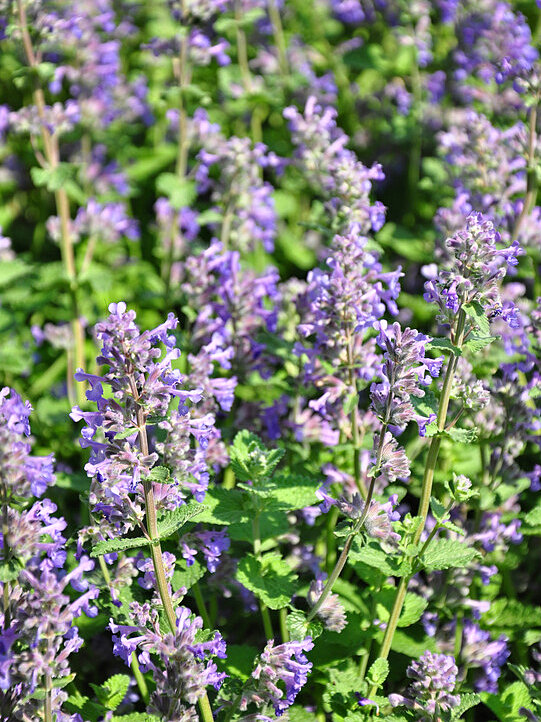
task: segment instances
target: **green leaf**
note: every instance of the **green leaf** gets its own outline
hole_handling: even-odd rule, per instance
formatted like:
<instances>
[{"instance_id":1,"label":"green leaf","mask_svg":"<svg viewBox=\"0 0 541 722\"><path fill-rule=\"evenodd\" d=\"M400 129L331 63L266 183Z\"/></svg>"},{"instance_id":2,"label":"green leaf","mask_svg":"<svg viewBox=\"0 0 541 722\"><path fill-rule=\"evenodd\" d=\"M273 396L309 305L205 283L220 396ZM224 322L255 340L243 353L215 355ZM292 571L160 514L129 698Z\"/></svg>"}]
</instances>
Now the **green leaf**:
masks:
<instances>
[{"instance_id":1,"label":"green leaf","mask_svg":"<svg viewBox=\"0 0 541 722\"><path fill-rule=\"evenodd\" d=\"M188 521L201 513L205 504L193 501L163 515L157 522L157 530L159 539L163 539L167 538L177 531Z\"/></svg>"},{"instance_id":2,"label":"green leaf","mask_svg":"<svg viewBox=\"0 0 541 722\"><path fill-rule=\"evenodd\" d=\"M319 620L314 619L307 623L307 616L300 610L295 609L288 612L286 624L292 640L304 640L307 636L311 636L313 640L321 635L323 631L323 625Z\"/></svg>"},{"instance_id":3,"label":"green leaf","mask_svg":"<svg viewBox=\"0 0 541 722\"><path fill-rule=\"evenodd\" d=\"M371 685L374 685L379 688L385 681L389 673L389 664L387 660L382 658L377 658L371 666L367 674L367 678Z\"/></svg>"},{"instance_id":4,"label":"green leaf","mask_svg":"<svg viewBox=\"0 0 541 722\"><path fill-rule=\"evenodd\" d=\"M283 511L301 509L318 503L316 492L320 485L320 480L302 476L297 474L283 474L273 476L272 480L263 483L258 487L269 493L267 504L272 509L279 509Z\"/></svg>"},{"instance_id":5,"label":"green leaf","mask_svg":"<svg viewBox=\"0 0 541 722\"><path fill-rule=\"evenodd\" d=\"M440 522L444 520L444 519L448 514L445 505L441 504L435 497L430 497L430 505L432 513L435 519Z\"/></svg>"},{"instance_id":6,"label":"green leaf","mask_svg":"<svg viewBox=\"0 0 541 722\"><path fill-rule=\"evenodd\" d=\"M473 301L473 302L465 304L462 307L466 314L480 331L484 337L490 337L490 324L482 305L477 301Z\"/></svg>"},{"instance_id":7,"label":"green leaf","mask_svg":"<svg viewBox=\"0 0 541 722\"><path fill-rule=\"evenodd\" d=\"M431 542L421 558L423 565L427 571L440 570L456 567L463 567L474 559L480 556L478 551L457 540L445 539L436 539Z\"/></svg>"},{"instance_id":8,"label":"green leaf","mask_svg":"<svg viewBox=\"0 0 541 722\"><path fill-rule=\"evenodd\" d=\"M449 351L458 357L462 355L461 349L456 346L447 338L442 337L440 338L433 338L426 346L427 348L432 349L441 350L445 350Z\"/></svg>"},{"instance_id":9,"label":"green leaf","mask_svg":"<svg viewBox=\"0 0 541 722\"><path fill-rule=\"evenodd\" d=\"M454 441L458 443L470 444L476 441L478 434L477 429L463 429L454 427L445 431L446 435L447 435Z\"/></svg>"},{"instance_id":10,"label":"green leaf","mask_svg":"<svg viewBox=\"0 0 541 722\"><path fill-rule=\"evenodd\" d=\"M437 415L439 403L434 393L428 389L424 389L424 396L420 397L414 396L410 396L410 400L417 415L426 418L428 418L433 415Z\"/></svg>"},{"instance_id":11,"label":"green leaf","mask_svg":"<svg viewBox=\"0 0 541 722\"><path fill-rule=\"evenodd\" d=\"M465 341L464 345L467 349L473 353L475 353L481 350L488 345L489 345L500 338L496 336L488 336L484 337L473 335Z\"/></svg>"},{"instance_id":12,"label":"green leaf","mask_svg":"<svg viewBox=\"0 0 541 722\"><path fill-rule=\"evenodd\" d=\"M521 627L525 629L536 627L541 627L541 607L525 604L517 600L513 599L500 598L492 602L489 610L482 617L484 625L499 627Z\"/></svg>"},{"instance_id":13,"label":"green leaf","mask_svg":"<svg viewBox=\"0 0 541 722\"><path fill-rule=\"evenodd\" d=\"M130 682L130 676L117 673L105 681L101 686L90 683L100 703L107 709L113 711L118 707L126 695Z\"/></svg>"},{"instance_id":14,"label":"green leaf","mask_svg":"<svg viewBox=\"0 0 541 722\"><path fill-rule=\"evenodd\" d=\"M205 575L206 569L200 562L196 560L189 566L187 565L186 560L182 559L177 561L175 570L173 574L172 581L173 590L178 591L181 587L185 587L188 590Z\"/></svg>"},{"instance_id":15,"label":"green leaf","mask_svg":"<svg viewBox=\"0 0 541 722\"><path fill-rule=\"evenodd\" d=\"M451 719L456 720L460 719L465 712L479 704L481 702L481 698L479 694L472 693L460 694L460 702L457 707L452 708L452 714Z\"/></svg>"},{"instance_id":16,"label":"green leaf","mask_svg":"<svg viewBox=\"0 0 541 722\"><path fill-rule=\"evenodd\" d=\"M172 479L170 470L165 466L159 465L153 467L150 472L148 479L156 483L171 483L173 479Z\"/></svg>"},{"instance_id":17,"label":"green leaf","mask_svg":"<svg viewBox=\"0 0 541 722\"><path fill-rule=\"evenodd\" d=\"M122 538L106 540L97 542L91 551L90 556L94 558L105 554L121 551L132 548L141 547L149 544L148 538L142 537L128 538Z\"/></svg>"},{"instance_id":18,"label":"green leaf","mask_svg":"<svg viewBox=\"0 0 541 722\"><path fill-rule=\"evenodd\" d=\"M531 526L541 526L541 504L537 505L539 506L534 507L531 511L527 513L524 519L525 523Z\"/></svg>"},{"instance_id":19,"label":"green leaf","mask_svg":"<svg viewBox=\"0 0 541 722\"><path fill-rule=\"evenodd\" d=\"M403 576L408 574L409 570L402 563L402 559L383 551L379 545L375 542L368 542L367 544L361 545L360 537L358 536L354 539L350 553L350 558L352 562L359 561L377 569L382 572L387 576Z\"/></svg>"},{"instance_id":20,"label":"green leaf","mask_svg":"<svg viewBox=\"0 0 541 722\"><path fill-rule=\"evenodd\" d=\"M488 706L501 722L516 722L524 718L518 713L522 706L531 710L532 702L528 689L523 682L518 681L505 688L501 695L493 694L484 692L480 694L482 702Z\"/></svg>"},{"instance_id":21,"label":"green leaf","mask_svg":"<svg viewBox=\"0 0 541 722\"><path fill-rule=\"evenodd\" d=\"M127 438L138 432L140 430L136 427L132 427L125 429L115 434L114 439L117 440L122 440Z\"/></svg>"},{"instance_id":22,"label":"green leaf","mask_svg":"<svg viewBox=\"0 0 541 722\"><path fill-rule=\"evenodd\" d=\"M427 600L412 592L408 592L405 597L404 604L398 622L398 627L403 628L410 626L419 620L428 605ZM374 599L376 604L376 616L386 622L388 619L396 597L396 588L387 586L376 594Z\"/></svg>"},{"instance_id":23,"label":"green leaf","mask_svg":"<svg viewBox=\"0 0 541 722\"><path fill-rule=\"evenodd\" d=\"M166 195L175 209L179 210L183 207L192 205L197 196L196 182L192 180L182 179L175 173L162 173L156 180L156 189L158 193Z\"/></svg>"},{"instance_id":24,"label":"green leaf","mask_svg":"<svg viewBox=\"0 0 541 722\"><path fill-rule=\"evenodd\" d=\"M256 657L259 652L259 648L248 645L243 645L227 644L227 657L225 661L221 663L224 669L228 674L240 678L243 682L249 678L254 667L254 662Z\"/></svg>"},{"instance_id":25,"label":"green leaf","mask_svg":"<svg viewBox=\"0 0 541 722\"><path fill-rule=\"evenodd\" d=\"M258 436L246 430L241 430L235 437L233 444L230 449L231 466L237 478L242 481L255 481L265 479L271 476L274 470L280 461L284 453L283 449L268 450Z\"/></svg>"},{"instance_id":26,"label":"green leaf","mask_svg":"<svg viewBox=\"0 0 541 722\"><path fill-rule=\"evenodd\" d=\"M251 522L252 516L252 510L246 506L244 493L240 490L236 489L225 489L220 487L216 487L207 490L205 497L204 507L201 513L198 517L198 522L203 522L215 524L226 525L237 523Z\"/></svg>"},{"instance_id":27,"label":"green leaf","mask_svg":"<svg viewBox=\"0 0 541 722\"><path fill-rule=\"evenodd\" d=\"M238 565L236 577L241 584L251 591L267 606L272 609L281 609L289 603L296 590L295 582L297 575L293 573L287 562L283 560L278 553L270 553L263 556L260 560L250 554L243 558Z\"/></svg>"},{"instance_id":28,"label":"green leaf","mask_svg":"<svg viewBox=\"0 0 541 722\"><path fill-rule=\"evenodd\" d=\"M393 651L403 654L411 658L418 658L427 650L435 653L437 651L434 639L426 635L416 628L406 631L400 629L396 629L393 639L391 647Z\"/></svg>"},{"instance_id":29,"label":"green leaf","mask_svg":"<svg viewBox=\"0 0 541 722\"><path fill-rule=\"evenodd\" d=\"M5 583L12 581L18 577L21 570L21 567L13 561L4 561L0 562L0 582Z\"/></svg>"}]
</instances>

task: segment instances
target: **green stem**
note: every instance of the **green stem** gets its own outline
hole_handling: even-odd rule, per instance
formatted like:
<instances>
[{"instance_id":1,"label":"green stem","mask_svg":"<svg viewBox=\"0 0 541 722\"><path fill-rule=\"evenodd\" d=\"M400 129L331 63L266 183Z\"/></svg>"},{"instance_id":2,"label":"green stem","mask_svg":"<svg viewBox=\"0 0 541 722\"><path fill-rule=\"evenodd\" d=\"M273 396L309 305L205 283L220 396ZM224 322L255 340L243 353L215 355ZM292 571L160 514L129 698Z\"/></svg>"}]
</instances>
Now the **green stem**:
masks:
<instances>
[{"instance_id":1,"label":"green stem","mask_svg":"<svg viewBox=\"0 0 541 722\"><path fill-rule=\"evenodd\" d=\"M249 67L248 59L246 35L240 24L242 17L242 6L240 0L235 0L234 8L236 24L237 50L237 57L243 85L245 92L251 93L252 89L251 75Z\"/></svg>"},{"instance_id":2,"label":"green stem","mask_svg":"<svg viewBox=\"0 0 541 722\"><path fill-rule=\"evenodd\" d=\"M195 582L191 588L194 598L196 602L199 614L203 620L204 625L207 629L211 629L212 627L209 614L207 610L203 596L198 582Z\"/></svg>"},{"instance_id":3,"label":"green stem","mask_svg":"<svg viewBox=\"0 0 541 722\"><path fill-rule=\"evenodd\" d=\"M131 657L130 661L130 665L140 693L143 701L146 705L149 703L150 697L149 691L147 686L146 681L140 669L135 651Z\"/></svg>"},{"instance_id":4,"label":"green stem","mask_svg":"<svg viewBox=\"0 0 541 722\"><path fill-rule=\"evenodd\" d=\"M312 620L318 612L329 595L336 580L339 576L346 563L349 552L355 536L358 530L358 524L357 524L354 532L347 537L344 547L338 560L331 574L328 579L322 592L316 603L312 608L307 618L308 622Z\"/></svg>"},{"instance_id":5,"label":"green stem","mask_svg":"<svg viewBox=\"0 0 541 722\"><path fill-rule=\"evenodd\" d=\"M351 388L351 392L355 395L355 402L350 416L351 420L353 448L354 475L355 483L363 499L367 499L367 491L361 477L360 446L361 445L360 438L358 412L358 393L354 367L353 336L348 328L347 341L347 349L349 384Z\"/></svg>"},{"instance_id":6,"label":"green stem","mask_svg":"<svg viewBox=\"0 0 541 722\"><path fill-rule=\"evenodd\" d=\"M288 630L287 625L287 610L285 607L279 610L279 614L280 630L283 643L287 643L290 639Z\"/></svg>"},{"instance_id":7,"label":"green stem","mask_svg":"<svg viewBox=\"0 0 541 722\"><path fill-rule=\"evenodd\" d=\"M254 555L259 562L261 559L261 550L260 527L260 517L259 512L256 512L255 516L252 522L253 542L253 547ZM265 635L268 640L274 638L274 635L269 610L263 601L259 600L259 604L262 618Z\"/></svg>"},{"instance_id":8,"label":"green stem","mask_svg":"<svg viewBox=\"0 0 541 722\"><path fill-rule=\"evenodd\" d=\"M209 700L206 692L198 701L199 708L203 722L213 722L213 715Z\"/></svg>"},{"instance_id":9,"label":"green stem","mask_svg":"<svg viewBox=\"0 0 541 722\"><path fill-rule=\"evenodd\" d=\"M282 76L287 77L289 70L289 66L287 58L287 48L283 28L279 11L277 6L275 0L268 0L268 11L272 26L275 43L278 51L279 66Z\"/></svg>"}]
</instances>

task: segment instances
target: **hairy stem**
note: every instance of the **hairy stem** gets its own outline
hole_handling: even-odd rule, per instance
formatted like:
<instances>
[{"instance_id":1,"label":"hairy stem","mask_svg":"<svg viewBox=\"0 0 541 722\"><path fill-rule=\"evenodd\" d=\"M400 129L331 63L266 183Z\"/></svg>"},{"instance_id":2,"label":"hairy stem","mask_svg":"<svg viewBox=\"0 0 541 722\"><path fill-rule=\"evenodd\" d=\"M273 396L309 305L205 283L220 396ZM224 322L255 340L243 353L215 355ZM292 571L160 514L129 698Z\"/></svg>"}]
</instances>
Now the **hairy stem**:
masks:
<instances>
[{"instance_id":1,"label":"hairy stem","mask_svg":"<svg viewBox=\"0 0 541 722\"><path fill-rule=\"evenodd\" d=\"M204 625L207 629L211 629L212 627L209 614L207 610L203 596L198 582L195 582L191 588L194 598L196 602L199 614L203 620Z\"/></svg>"},{"instance_id":2,"label":"hairy stem","mask_svg":"<svg viewBox=\"0 0 541 722\"><path fill-rule=\"evenodd\" d=\"M278 51L278 56L280 71L283 77L287 77L289 70L289 66L287 58L287 48L283 28L279 11L275 0L268 0L268 11L272 26L275 43Z\"/></svg>"}]
</instances>

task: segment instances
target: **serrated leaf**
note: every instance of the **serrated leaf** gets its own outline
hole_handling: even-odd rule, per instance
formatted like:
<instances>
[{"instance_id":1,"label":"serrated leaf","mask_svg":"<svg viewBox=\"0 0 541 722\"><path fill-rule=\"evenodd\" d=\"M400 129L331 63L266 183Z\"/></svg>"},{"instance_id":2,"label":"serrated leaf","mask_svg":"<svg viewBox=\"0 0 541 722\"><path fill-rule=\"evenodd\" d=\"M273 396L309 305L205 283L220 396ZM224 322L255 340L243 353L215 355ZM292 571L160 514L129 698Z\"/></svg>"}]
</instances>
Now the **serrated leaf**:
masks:
<instances>
[{"instance_id":1,"label":"serrated leaf","mask_svg":"<svg viewBox=\"0 0 541 722\"><path fill-rule=\"evenodd\" d=\"M430 349L442 350L446 350L451 352L458 357L462 355L461 350L451 342L448 338L443 337L441 338L434 338L425 346Z\"/></svg>"},{"instance_id":2,"label":"serrated leaf","mask_svg":"<svg viewBox=\"0 0 541 722\"><path fill-rule=\"evenodd\" d=\"M454 427L444 432L453 440L458 443L470 444L476 441L478 434L476 429L463 429Z\"/></svg>"},{"instance_id":3,"label":"serrated leaf","mask_svg":"<svg viewBox=\"0 0 541 722\"><path fill-rule=\"evenodd\" d=\"M435 519L440 522L447 516L447 511L445 505L441 504L435 497L430 497L430 505L432 513Z\"/></svg>"},{"instance_id":4,"label":"serrated leaf","mask_svg":"<svg viewBox=\"0 0 541 722\"><path fill-rule=\"evenodd\" d=\"M482 617L484 624L488 626L503 627L521 627L526 630L536 627L541 627L541 606L537 606L526 604L514 599L501 598L492 602L489 610Z\"/></svg>"},{"instance_id":5,"label":"serrated leaf","mask_svg":"<svg viewBox=\"0 0 541 722\"><path fill-rule=\"evenodd\" d=\"M260 650L256 647L247 645L233 644L227 644L227 659L219 664L229 674L239 678L244 681L249 678L253 669L255 659Z\"/></svg>"},{"instance_id":6,"label":"serrated leaf","mask_svg":"<svg viewBox=\"0 0 541 722\"><path fill-rule=\"evenodd\" d=\"M428 389L424 389L424 396L420 397L414 396L410 396L410 400L415 410L416 414L425 418L428 418L433 415L437 414L439 402L434 393Z\"/></svg>"},{"instance_id":7,"label":"serrated leaf","mask_svg":"<svg viewBox=\"0 0 541 722\"><path fill-rule=\"evenodd\" d=\"M99 702L107 709L113 711L117 708L125 697L130 684L130 679L128 675L116 674L109 678L101 685L90 684L96 694Z\"/></svg>"},{"instance_id":8,"label":"serrated leaf","mask_svg":"<svg viewBox=\"0 0 541 722\"><path fill-rule=\"evenodd\" d=\"M389 664L387 660L382 658L377 658L370 667L366 678L374 685L378 687L384 683L389 673Z\"/></svg>"},{"instance_id":9,"label":"serrated leaf","mask_svg":"<svg viewBox=\"0 0 541 722\"><path fill-rule=\"evenodd\" d=\"M288 604L296 590L295 582L297 575L293 573L287 562L283 560L278 553L270 553L265 555L259 560L253 555L248 555L241 560L238 565L236 577L241 584L251 591L267 606L272 609L280 609Z\"/></svg>"},{"instance_id":10,"label":"serrated leaf","mask_svg":"<svg viewBox=\"0 0 541 722\"><path fill-rule=\"evenodd\" d=\"M112 717L112 722L161 722L161 718L157 716L146 713L133 712L127 715L115 716Z\"/></svg>"},{"instance_id":11,"label":"serrated leaf","mask_svg":"<svg viewBox=\"0 0 541 722\"><path fill-rule=\"evenodd\" d=\"M457 540L445 539L435 539L430 544L424 553L420 560L427 571L440 570L456 567L463 567L479 556L479 552L473 548Z\"/></svg>"},{"instance_id":12,"label":"serrated leaf","mask_svg":"<svg viewBox=\"0 0 541 722\"><path fill-rule=\"evenodd\" d=\"M408 592L405 597L403 607L398 622L398 627L403 628L410 626L419 620L429 603L424 598L412 592ZM383 621L387 622L396 597L396 588L391 588L387 587L379 591L375 596L377 616Z\"/></svg>"},{"instance_id":13,"label":"serrated leaf","mask_svg":"<svg viewBox=\"0 0 541 722\"><path fill-rule=\"evenodd\" d=\"M167 538L180 529L185 523L202 513L205 504L197 502L190 502L169 512L158 520L157 525L158 536L160 540Z\"/></svg>"},{"instance_id":14,"label":"serrated leaf","mask_svg":"<svg viewBox=\"0 0 541 722\"><path fill-rule=\"evenodd\" d=\"M354 540L350 552L350 558L352 562L359 561L372 567L374 567L387 576L402 576L407 575L409 571L403 563L401 558L383 551L377 543L370 542L361 546L360 538L358 535Z\"/></svg>"},{"instance_id":15,"label":"serrated leaf","mask_svg":"<svg viewBox=\"0 0 541 722\"><path fill-rule=\"evenodd\" d=\"M204 507L201 513L198 517L198 522L203 522L221 525L229 525L235 523L244 523L252 520L252 508L245 508L245 494L240 490L217 487L207 490L205 497Z\"/></svg>"},{"instance_id":16,"label":"serrated leaf","mask_svg":"<svg viewBox=\"0 0 541 722\"><path fill-rule=\"evenodd\" d=\"M482 305L477 301L473 301L473 302L465 304L462 307L467 316L473 321L475 325L481 332L484 337L490 337L490 324Z\"/></svg>"},{"instance_id":17,"label":"serrated leaf","mask_svg":"<svg viewBox=\"0 0 541 722\"><path fill-rule=\"evenodd\" d=\"M172 479L170 470L165 466L158 465L153 467L150 471L148 479L156 483L169 483L174 479Z\"/></svg>"},{"instance_id":18,"label":"serrated leaf","mask_svg":"<svg viewBox=\"0 0 541 722\"><path fill-rule=\"evenodd\" d=\"M489 336L483 337L474 335L470 337L464 342L464 346L473 353L475 353L481 350L495 341L500 337L494 336Z\"/></svg>"},{"instance_id":19,"label":"serrated leaf","mask_svg":"<svg viewBox=\"0 0 541 722\"><path fill-rule=\"evenodd\" d=\"M307 617L302 611L294 609L288 612L286 625L292 640L304 640L308 635L315 639L321 635L323 631L323 625L319 620L313 619L309 622L307 622Z\"/></svg>"},{"instance_id":20,"label":"serrated leaf","mask_svg":"<svg viewBox=\"0 0 541 722\"><path fill-rule=\"evenodd\" d=\"M460 694L460 702L457 706L452 709L452 713L451 720L458 720L465 712L479 704L481 702L481 698L479 694L472 693Z\"/></svg>"},{"instance_id":21,"label":"serrated leaf","mask_svg":"<svg viewBox=\"0 0 541 722\"><path fill-rule=\"evenodd\" d=\"M280 461L284 453L283 449L268 450L258 436L246 430L238 432L229 451L231 466L237 478L242 481L256 481L269 478Z\"/></svg>"},{"instance_id":22,"label":"serrated leaf","mask_svg":"<svg viewBox=\"0 0 541 722\"><path fill-rule=\"evenodd\" d=\"M4 562L3 560L0 564L0 582L4 583L12 581L18 577L21 570L21 567L12 561Z\"/></svg>"},{"instance_id":23,"label":"serrated leaf","mask_svg":"<svg viewBox=\"0 0 541 722\"><path fill-rule=\"evenodd\" d=\"M192 205L197 196L197 191L195 181L180 178L178 174L172 173L161 173L156 180L156 188L158 193L166 195L169 199L174 209L179 210L183 207Z\"/></svg>"},{"instance_id":24,"label":"serrated leaf","mask_svg":"<svg viewBox=\"0 0 541 722\"><path fill-rule=\"evenodd\" d=\"M518 681L506 687L500 695L483 692L480 695L482 702L488 706L501 722L516 722L523 717L519 715L519 710L523 707L531 710L532 702L527 686L522 682Z\"/></svg>"},{"instance_id":25,"label":"serrated leaf","mask_svg":"<svg viewBox=\"0 0 541 722\"><path fill-rule=\"evenodd\" d=\"M136 537L134 538L122 538L100 541L96 543L90 553L90 556L95 558L102 555L147 545L150 542L144 537Z\"/></svg>"}]
</instances>

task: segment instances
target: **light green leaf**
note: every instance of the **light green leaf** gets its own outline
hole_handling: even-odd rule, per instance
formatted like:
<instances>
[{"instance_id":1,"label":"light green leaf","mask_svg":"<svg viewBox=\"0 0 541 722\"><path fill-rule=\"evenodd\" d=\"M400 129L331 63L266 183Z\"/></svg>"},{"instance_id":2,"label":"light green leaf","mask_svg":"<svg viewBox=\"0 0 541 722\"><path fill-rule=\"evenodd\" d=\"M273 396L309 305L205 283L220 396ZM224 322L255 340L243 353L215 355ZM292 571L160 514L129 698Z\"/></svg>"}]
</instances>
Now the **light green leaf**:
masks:
<instances>
[{"instance_id":1,"label":"light green leaf","mask_svg":"<svg viewBox=\"0 0 541 722\"><path fill-rule=\"evenodd\" d=\"M425 346L430 349L443 350L451 351L456 357L463 355L461 351L458 347L451 343L450 339L442 337L444 338L434 338Z\"/></svg>"},{"instance_id":2,"label":"light green leaf","mask_svg":"<svg viewBox=\"0 0 541 722\"><path fill-rule=\"evenodd\" d=\"M464 345L467 349L473 353L475 353L481 350L488 345L489 345L500 338L496 336L489 336L483 337L474 335L470 337L465 341Z\"/></svg>"},{"instance_id":3,"label":"light green leaf","mask_svg":"<svg viewBox=\"0 0 541 722\"><path fill-rule=\"evenodd\" d=\"M235 489L226 489L219 487L208 489L205 496L204 508L198 518L198 522L203 522L222 525L229 525L235 523L242 523L251 521L252 517L252 510L245 503L245 495L241 490Z\"/></svg>"},{"instance_id":4,"label":"light green leaf","mask_svg":"<svg viewBox=\"0 0 541 722\"><path fill-rule=\"evenodd\" d=\"M170 483L173 481L170 470L165 466L158 465L153 467L150 471L150 473L147 478L153 482L158 483Z\"/></svg>"},{"instance_id":5,"label":"light green leaf","mask_svg":"<svg viewBox=\"0 0 541 722\"><path fill-rule=\"evenodd\" d=\"M490 324L482 305L477 301L473 301L473 302L465 304L462 307L466 314L480 331L483 337L490 337Z\"/></svg>"},{"instance_id":6,"label":"light green leaf","mask_svg":"<svg viewBox=\"0 0 541 722\"><path fill-rule=\"evenodd\" d=\"M473 443L477 438L478 434L476 429L464 429L453 427L445 432L452 440L458 443L469 444Z\"/></svg>"},{"instance_id":7,"label":"light green leaf","mask_svg":"<svg viewBox=\"0 0 541 722\"><path fill-rule=\"evenodd\" d=\"M541 606L537 606L526 604L514 599L500 598L491 603L490 609L482 616L483 623L488 626L493 626L501 628L510 627L521 627L524 629L530 629L536 627L541 627Z\"/></svg>"},{"instance_id":8,"label":"light green leaf","mask_svg":"<svg viewBox=\"0 0 541 722\"><path fill-rule=\"evenodd\" d=\"M519 715L520 708L524 707L531 710L532 702L528 689L523 682L518 681L506 687L504 691L500 695L484 692L480 694L482 702L488 706L501 722L517 722L523 717Z\"/></svg>"},{"instance_id":9,"label":"light green leaf","mask_svg":"<svg viewBox=\"0 0 541 722\"><path fill-rule=\"evenodd\" d=\"M269 478L280 461L284 453L283 449L268 450L258 436L246 430L241 430L235 437L233 444L230 449L231 466L237 478L242 481L256 481Z\"/></svg>"},{"instance_id":10,"label":"light green leaf","mask_svg":"<svg viewBox=\"0 0 541 722\"><path fill-rule=\"evenodd\" d=\"M379 688L385 681L389 673L389 664L387 660L382 658L377 658L370 667L367 676L369 682Z\"/></svg>"},{"instance_id":11,"label":"light green leaf","mask_svg":"<svg viewBox=\"0 0 541 722\"><path fill-rule=\"evenodd\" d=\"M106 540L97 542L91 551L90 556L95 558L102 555L148 545L149 543L148 539L142 537L128 538L122 538Z\"/></svg>"},{"instance_id":12,"label":"light green leaf","mask_svg":"<svg viewBox=\"0 0 541 722\"><path fill-rule=\"evenodd\" d=\"M118 707L126 695L130 682L130 676L122 674L116 674L105 681L101 686L91 683L90 684L96 695L100 703L107 709L113 711Z\"/></svg>"},{"instance_id":13,"label":"light green leaf","mask_svg":"<svg viewBox=\"0 0 541 722\"><path fill-rule=\"evenodd\" d=\"M205 575L206 569L197 559L189 567L184 559L177 561L175 570L173 574L172 581L173 590L178 591L181 587L185 587L188 590Z\"/></svg>"},{"instance_id":14,"label":"light green leaf","mask_svg":"<svg viewBox=\"0 0 541 722\"><path fill-rule=\"evenodd\" d=\"M164 539L170 536L178 530L187 522L202 512L205 504L193 501L172 511L168 512L157 521L157 531L160 539Z\"/></svg>"},{"instance_id":15,"label":"light green leaf","mask_svg":"<svg viewBox=\"0 0 541 722\"><path fill-rule=\"evenodd\" d=\"M314 619L307 623L307 616L300 610L295 609L288 612L286 625L292 640L304 640L307 636L311 636L314 639L320 636L323 631L323 625L319 620Z\"/></svg>"},{"instance_id":16,"label":"light green leaf","mask_svg":"<svg viewBox=\"0 0 541 722\"><path fill-rule=\"evenodd\" d=\"M456 567L462 567L466 565L476 558L480 556L478 551L457 540L445 539L436 539L431 542L426 550L420 560L427 571L440 570Z\"/></svg>"},{"instance_id":17,"label":"light green leaf","mask_svg":"<svg viewBox=\"0 0 541 722\"><path fill-rule=\"evenodd\" d=\"M527 513L524 519L525 523L530 526L541 526L541 504L537 505L539 506L534 507L531 511Z\"/></svg>"},{"instance_id":18,"label":"light green leaf","mask_svg":"<svg viewBox=\"0 0 541 722\"><path fill-rule=\"evenodd\" d=\"M451 719L456 720L460 719L465 712L479 704L481 701L480 695L473 693L460 694L460 702L457 707L452 709L452 714Z\"/></svg>"},{"instance_id":19,"label":"light green leaf","mask_svg":"<svg viewBox=\"0 0 541 722\"><path fill-rule=\"evenodd\" d=\"M156 180L156 189L159 194L166 195L175 209L179 210L183 207L192 205L197 196L197 191L195 181L180 178L176 173L161 173Z\"/></svg>"},{"instance_id":20,"label":"light green leaf","mask_svg":"<svg viewBox=\"0 0 541 722\"><path fill-rule=\"evenodd\" d=\"M297 577L286 562L276 553L265 554L259 561L254 555L248 555L239 562L236 577L241 584L251 591L267 606L272 609L281 609L289 603L296 590L295 581Z\"/></svg>"}]
</instances>

